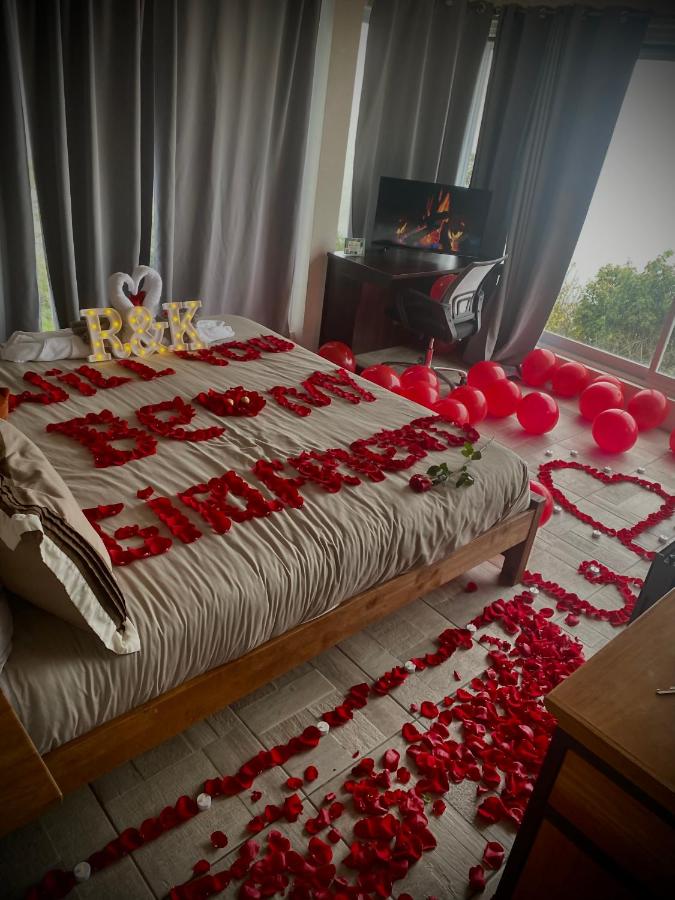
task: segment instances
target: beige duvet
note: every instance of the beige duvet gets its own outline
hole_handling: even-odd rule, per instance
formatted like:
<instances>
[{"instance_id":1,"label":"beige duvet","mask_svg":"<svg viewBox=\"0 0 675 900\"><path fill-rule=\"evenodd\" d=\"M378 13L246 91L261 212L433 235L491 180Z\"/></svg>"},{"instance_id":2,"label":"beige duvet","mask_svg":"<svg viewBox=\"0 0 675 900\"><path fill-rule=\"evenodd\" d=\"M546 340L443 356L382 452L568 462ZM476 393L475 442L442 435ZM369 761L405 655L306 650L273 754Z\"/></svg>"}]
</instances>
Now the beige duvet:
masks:
<instances>
[{"instance_id":1,"label":"beige duvet","mask_svg":"<svg viewBox=\"0 0 675 900\"><path fill-rule=\"evenodd\" d=\"M468 489L441 489L419 496L407 487L409 476L441 460L458 463L460 452L433 453L411 469L329 495L313 485L303 488L305 506L233 525L227 534L217 535L191 511L184 510L203 532L201 540L187 546L176 540L168 553L115 569L141 640L141 652L126 656L113 656L95 637L22 602L14 603L14 645L0 682L41 753L47 751L213 667L240 656L266 640L327 611L361 591L414 567L439 559L509 515L527 507L529 492L525 462L494 442L474 469L476 484ZM149 485L167 497L232 468L245 477L256 460L288 457L305 449L343 447L380 429L400 426L425 413L419 406L369 384L378 401L353 405L339 398L302 419L270 399L257 418L219 418L200 407L191 427L225 424L225 435L205 443L184 443L159 437L157 455L116 467L95 469L90 452L67 437L45 431L46 424L106 408L137 426L134 409L179 395L188 400L209 387L222 390L239 384L261 391L276 385L297 385L314 370L332 371L331 363L300 348L222 367L164 356L147 361L152 367L174 366L177 374L149 382L137 381L84 398L69 388L70 400L49 406L23 404L10 418L40 446L84 507L123 501L127 508L115 519L102 523L108 530L128 523L159 524L135 492ZM27 369L44 374L55 363L0 364L0 382L17 392L29 386L20 380ZM240 317L229 318L239 340L266 332L261 326ZM101 366L105 374L126 374L114 362ZM58 367L67 372L84 361L62 361Z\"/></svg>"}]
</instances>

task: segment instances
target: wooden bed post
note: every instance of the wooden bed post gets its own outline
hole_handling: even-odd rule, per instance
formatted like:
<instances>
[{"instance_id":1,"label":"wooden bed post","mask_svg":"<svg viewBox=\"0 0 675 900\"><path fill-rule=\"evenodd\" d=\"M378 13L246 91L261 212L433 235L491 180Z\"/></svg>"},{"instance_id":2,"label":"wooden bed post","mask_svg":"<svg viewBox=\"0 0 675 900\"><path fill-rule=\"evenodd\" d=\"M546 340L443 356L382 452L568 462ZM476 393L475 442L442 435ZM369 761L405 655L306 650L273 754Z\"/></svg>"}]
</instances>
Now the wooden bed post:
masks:
<instances>
[{"instance_id":1,"label":"wooden bed post","mask_svg":"<svg viewBox=\"0 0 675 900\"><path fill-rule=\"evenodd\" d=\"M528 533L524 541L512 547L504 552L504 561L500 576L500 583L507 586L513 586L520 582L527 565L532 546L534 542L543 511L544 498L536 494L532 494L529 508L533 513Z\"/></svg>"},{"instance_id":2,"label":"wooden bed post","mask_svg":"<svg viewBox=\"0 0 675 900\"><path fill-rule=\"evenodd\" d=\"M60 789L1 689L0 692L0 797L2 801L2 819L13 829L27 823L43 813L46 809L63 796ZM6 831L7 827L0 827L0 834Z\"/></svg>"}]
</instances>

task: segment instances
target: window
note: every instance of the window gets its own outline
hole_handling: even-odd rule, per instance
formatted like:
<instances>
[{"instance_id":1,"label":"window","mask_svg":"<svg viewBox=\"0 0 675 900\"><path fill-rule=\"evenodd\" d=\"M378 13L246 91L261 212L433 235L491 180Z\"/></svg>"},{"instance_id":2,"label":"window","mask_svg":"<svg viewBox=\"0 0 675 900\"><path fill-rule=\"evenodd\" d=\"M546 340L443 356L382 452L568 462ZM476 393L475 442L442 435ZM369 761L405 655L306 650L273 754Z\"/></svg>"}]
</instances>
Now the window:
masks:
<instances>
[{"instance_id":1,"label":"window","mask_svg":"<svg viewBox=\"0 0 675 900\"><path fill-rule=\"evenodd\" d=\"M672 328L675 315L675 180L672 161L675 148L675 108L671 102L675 85L675 61L671 59L640 59L634 70L608 152L564 284L547 325L544 342L582 360L607 365L631 378L671 392L675 386L675 341Z\"/></svg>"}]
</instances>

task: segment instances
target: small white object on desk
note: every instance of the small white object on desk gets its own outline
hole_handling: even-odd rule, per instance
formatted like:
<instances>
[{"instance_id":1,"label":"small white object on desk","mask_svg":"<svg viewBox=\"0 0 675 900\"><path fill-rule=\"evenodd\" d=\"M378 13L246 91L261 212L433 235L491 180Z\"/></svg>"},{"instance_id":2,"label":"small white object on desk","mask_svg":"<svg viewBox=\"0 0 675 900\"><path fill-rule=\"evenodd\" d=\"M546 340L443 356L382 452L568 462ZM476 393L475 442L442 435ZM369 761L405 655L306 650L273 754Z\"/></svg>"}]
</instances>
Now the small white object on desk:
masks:
<instances>
[{"instance_id":1,"label":"small white object on desk","mask_svg":"<svg viewBox=\"0 0 675 900\"><path fill-rule=\"evenodd\" d=\"M77 864L76 864L73 870L73 874L77 882L83 882L88 880L91 875L91 865L87 861L83 861Z\"/></svg>"},{"instance_id":2,"label":"small white object on desk","mask_svg":"<svg viewBox=\"0 0 675 900\"><path fill-rule=\"evenodd\" d=\"M612 468L609 466L604 466L603 468L603 472L606 474L611 474L612 472Z\"/></svg>"},{"instance_id":3,"label":"small white object on desk","mask_svg":"<svg viewBox=\"0 0 675 900\"><path fill-rule=\"evenodd\" d=\"M562 512L562 507L558 505L554 505L553 510L554 514L558 514Z\"/></svg>"},{"instance_id":4,"label":"small white object on desk","mask_svg":"<svg viewBox=\"0 0 675 900\"><path fill-rule=\"evenodd\" d=\"M595 539L599 539L601 537L601 533L599 530L595 529L592 533L592 537Z\"/></svg>"},{"instance_id":5,"label":"small white object on desk","mask_svg":"<svg viewBox=\"0 0 675 900\"><path fill-rule=\"evenodd\" d=\"M662 534L658 536L658 539L659 543L663 544L667 543L668 539L667 535Z\"/></svg>"},{"instance_id":6,"label":"small white object on desk","mask_svg":"<svg viewBox=\"0 0 675 900\"><path fill-rule=\"evenodd\" d=\"M406 671L410 673L414 673L416 670L416 664L411 660L409 660L405 662L404 667Z\"/></svg>"},{"instance_id":7,"label":"small white object on desk","mask_svg":"<svg viewBox=\"0 0 675 900\"><path fill-rule=\"evenodd\" d=\"M330 730L330 726L325 720L321 720L317 722L317 728L321 734L327 734Z\"/></svg>"},{"instance_id":8,"label":"small white object on desk","mask_svg":"<svg viewBox=\"0 0 675 900\"><path fill-rule=\"evenodd\" d=\"M210 809L212 803L212 799L210 795L205 793L200 793L197 797L197 806L200 812Z\"/></svg>"},{"instance_id":9,"label":"small white object on desk","mask_svg":"<svg viewBox=\"0 0 675 900\"><path fill-rule=\"evenodd\" d=\"M574 450L570 450L570 455L571 457L575 457L578 456L578 451L573 449Z\"/></svg>"},{"instance_id":10,"label":"small white object on desk","mask_svg":"<svg viewBox=\"0 0 675 900\"><path fill-rule=\"evenodd\" d=\"M464 627L471 633L475 633L477 630L477 626L471 623L469 623Z\"/></svg>"},{"instance_id":11,"label":"small white object on desk","mask_svg":"<svg viewBox=\"0 0 675 900\"><path fill-rule=\"evenodd\" d=\"M536 596L539 594L539 590L536 586L532 586L528 588L528 590L532 595Z\"/></svg>"},{"instance_id":12,"label":"small white object on desk","mask_svg":"<svg viewBox=\"0 0 675 900\"><path fill-rule=\"evenodd\" d=\"M641 466L636 468L638 469L636 470L638 474L644 474L645 472L645 467Z\"/></svg>"},{"instance_id":13,"label":"small white object on desk","mask_svg":"<svg viewBox=\"0 0 675 900\"><path fill-rule=\"evenodd\" d=\"M553 452L551 449L547 449L546 451L545 449L545 456L549 457L553 456Z\"/></svg>"}]
</instances>

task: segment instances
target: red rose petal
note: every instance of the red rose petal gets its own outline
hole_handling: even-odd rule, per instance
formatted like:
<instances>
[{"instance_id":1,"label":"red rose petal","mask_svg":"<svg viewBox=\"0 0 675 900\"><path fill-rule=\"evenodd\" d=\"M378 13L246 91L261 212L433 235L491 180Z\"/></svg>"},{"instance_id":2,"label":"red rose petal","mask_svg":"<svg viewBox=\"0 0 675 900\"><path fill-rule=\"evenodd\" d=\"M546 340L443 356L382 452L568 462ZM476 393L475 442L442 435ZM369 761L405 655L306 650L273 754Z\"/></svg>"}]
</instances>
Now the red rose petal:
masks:
<instances>
[{"instance_id":1,"label":"red rose petal","mask_svg":"<svg viewBox=\"0 0 675 900\"><path fill-rule=\"evenodd\" d=\"M471 867L469 871L469 883L470 887L473 892L483 892L486 886L483 867L480 865L477 866Z\"/></svg>"},{"instance_id":2,"label":"red rose petal","mask_svg":"<svg viewBox=\"0 0 675 900\"><path fill-rule=\"evenodd\" d=\"M421 705L421 713L424 717L429 719L436 718L439 714L439 710L437 706L433 703L429 701L424 701Z\"/></svg>"},{"instance_id":3,"label":"red rose petal","mask_svg":"<svg viewBox=\"0 0 675 900\"><path fill-rule=\"evenodd\" d=\"M228 839L226 834L219 830L213 832L210 837L211 844L214 848L219 849L227 847L228 843Z\"/></svg>"},{"instance_id":4,"label":"red rose petal","mask_svg":"<svg viewBox=\"0 0 675 900\"><path fill-rule=\"evenodd\" d=\"M303 784L302 779L295 777L289 777L286 781L286 786L291 790L295 791L301 788Z\"/></svg>"},{"instance_id":5,"label":"red rose petal","mask_svg":"<svg viewBox=\"0 0 675 900\"><path fill-rule=\"evenodd\" d=\"M499 843L495 841L491 841L486 844L484 851L483 858L485 865L492 869L499 869L503 863L505 852L504 847Z\"/></svg>"},{"instance_id":6,"label":"red rose petal","mask_svg":"<svg viewBox=\"0 0 675 900\"><path fill-rule=\"evenodd\" d=\"M309 766L305 769L304 776L305 781L310 783L314 781L318 778L318 771L316 767L312 765L313 766Z\"/></svg>"},{"instance_id":7,"label":"red rose petal","mask_svg":"<svg viewBox=\"0 0 675 900\"><path fill-rule=\"evenodd\" d=\"M478 586L475 581L470 581L466 584L465 588L465 592L470 593L476 592L478 590Z\"/></svg>"}]
</instances>

